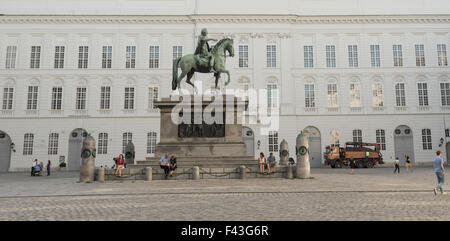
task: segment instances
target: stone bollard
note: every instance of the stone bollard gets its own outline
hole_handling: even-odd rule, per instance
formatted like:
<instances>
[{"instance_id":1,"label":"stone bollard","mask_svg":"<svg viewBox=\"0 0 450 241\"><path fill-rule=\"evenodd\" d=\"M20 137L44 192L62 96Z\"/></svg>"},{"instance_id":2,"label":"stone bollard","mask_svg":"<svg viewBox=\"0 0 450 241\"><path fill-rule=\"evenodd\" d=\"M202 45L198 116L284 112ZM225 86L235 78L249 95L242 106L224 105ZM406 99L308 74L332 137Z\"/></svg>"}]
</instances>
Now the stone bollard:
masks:
<instances>
[{"instance_id":1,"label":"stone bollard","mask_svg":"<svg viewBox=\"0 0 450 241\"><path fill-rule=\"evenodd\" d=\"M310 172L309 151L309 146L308 139L307 135L302 132L297 136L296 149L297 160L296 171L296 178L302 179L306 179L310 178Z\"/></svg>"},{"instance_id":2,"label":"stone bollard","mask_svg":"<svg viewBox=\"0 0 450 241\"><path fill-rule=\"evenodd\" d=\"M198 166L194 166L193 169L193 180L199 180L200 178L200 170Z\"/></svg>"},{"instance_id":3,"label":"stone bollard","mask_svg":"<svg viewBox=\"0 0 450 241\"><path fill-rule=\"evenodd\" d=\"M95 142L94 138L90 135L88 135L84 140L81 152L81 156L82 160L81 159L80 174L80 182L85 183L95 182L94 181L95 175L95 163L96 151Z\"/></svg>"},{"instance_id":4,"label":"stone bollard","mask_svg":"<svg viewBox=\"0 0 450 241\"><path fill-rule=\"evenodd\" d=\"M240 166L240 178L242 179L246 179L246 167L244 166Z\"/></svg>"},{"instance_id":5,"label":"stone bollard","mask_svg":"<svg viewBox=\"0 0 450 241\"><path fill-rule=\"evenodd\" d=\"M286 178L289 179L293 179L293 165L288 165L286 168L287 173L286 174Z\"/></svg>"},{"instance_id":6,"label":"stone bollard","mask_svg":"<svg viewBox=\"0 0 450 241\"><path fill-rule=\"evenodd\" d=\"M152 181L152 168L150 167L146 167L145 172L145 180L148 181Z\"/></svg>"},{"instance_id":7,"label":"stone bollard","mask_svg":"<svg viewBox=\"0 0 450 241\"><path fill-rule=\"evenodd\" d=\"M97 177L96 181L100 182L104 182L105 180L105 169L103 168L98 168L97 171Z\"/></svg>"}]
</instances>

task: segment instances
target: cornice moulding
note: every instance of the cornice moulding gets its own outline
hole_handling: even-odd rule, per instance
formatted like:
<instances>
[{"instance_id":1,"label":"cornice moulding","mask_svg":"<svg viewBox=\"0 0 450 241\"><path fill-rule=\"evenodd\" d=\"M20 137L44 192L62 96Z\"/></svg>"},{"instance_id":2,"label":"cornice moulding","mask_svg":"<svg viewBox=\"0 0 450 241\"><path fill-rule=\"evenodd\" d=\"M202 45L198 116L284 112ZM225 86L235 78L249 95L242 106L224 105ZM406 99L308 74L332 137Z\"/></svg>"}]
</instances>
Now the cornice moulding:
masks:
<instances>
[{"instance_id":1,"label":"cornice moulding","mask_svg":"<svg viewBox=\"0 0 450 241\"><path fill-rule=\"evenodd\" d=\"M425 24L446 24L450 23L450 14L448 15L365 15L343 16L339 15L315 16L283 15L151 15L61 15L0 15L0 24L176 24L215 23L250 24L248 23L263 24L416 24L420 23Z\"/></svg>"}]
</instances>

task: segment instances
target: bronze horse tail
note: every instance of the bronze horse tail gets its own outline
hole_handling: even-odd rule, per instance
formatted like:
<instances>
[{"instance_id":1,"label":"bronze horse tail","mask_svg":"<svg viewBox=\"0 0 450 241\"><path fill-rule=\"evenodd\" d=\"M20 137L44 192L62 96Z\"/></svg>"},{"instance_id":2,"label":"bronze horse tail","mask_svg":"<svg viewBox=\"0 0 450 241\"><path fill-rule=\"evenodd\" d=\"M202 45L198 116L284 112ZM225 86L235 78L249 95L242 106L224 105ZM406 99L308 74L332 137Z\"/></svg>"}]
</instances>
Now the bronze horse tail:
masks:
<instances>
[{"instance_id":1,"label":"bronze horse tail","mask_svg":"<svg viewBox=\"0 0 450 241\"><path fill-rule=\"evenodd\" d=\"M181 57L179 57L173 61L173 77L172 86L172 90L176 90L177 86L178 70L178 66L181 59Z\"/></svg>"}]
</instances>

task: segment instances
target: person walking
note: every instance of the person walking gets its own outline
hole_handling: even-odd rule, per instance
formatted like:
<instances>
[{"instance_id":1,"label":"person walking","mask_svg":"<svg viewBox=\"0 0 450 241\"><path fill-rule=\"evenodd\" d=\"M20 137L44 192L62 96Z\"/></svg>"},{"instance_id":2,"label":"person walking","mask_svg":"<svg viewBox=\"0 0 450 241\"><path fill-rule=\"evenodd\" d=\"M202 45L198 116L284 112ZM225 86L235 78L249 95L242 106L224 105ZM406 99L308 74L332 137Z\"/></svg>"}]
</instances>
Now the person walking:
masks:
<instances>
[{"instance_id":1,"label":"person walking","mask_svg":"<svg viewBox=\"0 0 450 241\"><path fill-rule=\"evenodd\" d=\"M351 174L354 174L354 170L356 166L356 161L353 159L352 158L349 162L351 163L349 163L351 168Z\"/></svg>"},{"instance_id":2,"label":"person walking","mask_svg":"<svg viewBox=\"0 0 450 241\"><path fill-rule=\"evenodd\" d=\"M122 169L124 169L124 166L125 162L124 158L122 154L120 154L118 159L117 160L117 165L115 175L121 177L122 177Z\"/></svg>"},{"instance_id":3,"label":"person walking","mask_svg":"<svg viewBox=\"0 0 450 241\"><path fill-rule=\"evenodd\" d=\"M263 151L262 153L261 151L260 156L258 159L258 163L260 167L260 174L264 174L265 173L264 170L267 163L267 161L265 157Z\"/></svg>"},{"instance_id":4,"label":"person walking","mask_svg":"<svg viewBox=\"0 0 450 241\"><path fill-rule=\"evenodd\" d=\"M437 183L436 189L435 187L434 189L434 194L437 195L437 191L439 190L443 196L447 194L443 191L442 185L444 184L444 177L445 171L444 166L444 162L441 156L442 156L442 152L441 151L437 151L436 154L436 156L434 160L434 167L437 178L438 185Z\"/></svg>"},{"instance_id":5,"label":"person walking","mask_svg":"<svg viewBox=\"0 0 450 241\"><path fill-rule=\"evenodd\" d=\"M399 175L400 172L400 168L399 163L400 165L399 159L397 156L394 162L394 175L397 171Z\"/></svg>"},{"instance_id":6,"label":"person walking","mask_svg":"<svg viewBox=\"0 0 450 241\"><path fill-rule=\"evenodd\" d=\"M46 166L47 172L47 176L50 176L51 166L51 162L49 159L48 162Z\"/></svg>"},{"instance_id":7,"label":"person walking","mask_svg":"<svg viewBox=\"0 0 450 241\"><path fill-rule=\"evenodd\" d=\"M410 158L409 156L406 156L406 162L405 164L406 168L406 172L407 174L409 169L410 169L412 174L412 172L413 172L411 159Z\"/></svg>"}]
</instances>

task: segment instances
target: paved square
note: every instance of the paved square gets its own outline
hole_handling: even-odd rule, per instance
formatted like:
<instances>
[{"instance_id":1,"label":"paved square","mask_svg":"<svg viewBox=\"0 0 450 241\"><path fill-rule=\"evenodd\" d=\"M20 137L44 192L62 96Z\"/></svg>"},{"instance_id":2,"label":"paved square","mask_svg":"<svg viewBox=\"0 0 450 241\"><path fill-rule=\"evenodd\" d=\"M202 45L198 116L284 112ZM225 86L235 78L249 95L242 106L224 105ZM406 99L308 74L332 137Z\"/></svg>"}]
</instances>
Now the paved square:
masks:
<instances>
[{"instance_id":1,"label":"paved square","mask_svg":"<svg viewBox=\"0 0 450 241\"><path fill-rule=\"evenodd\" d=\"M432 189L436 183L435 176L431 168L416 168L413 173L405 173L403 168L401 175L394 175L391 168L377 168L373 169L357 169L354 175L350 175L348 169L311 169L314 179L306 180L269 178L241 180L234 179L190 180L165 180L148 182L140 181L131 181L84 184L77 183L78 173L55 172L51 177L31 177L26 173L14 173L0 174L0 220L450 220L450 195L434 196Z\"/></svg>"}]
</instances>

